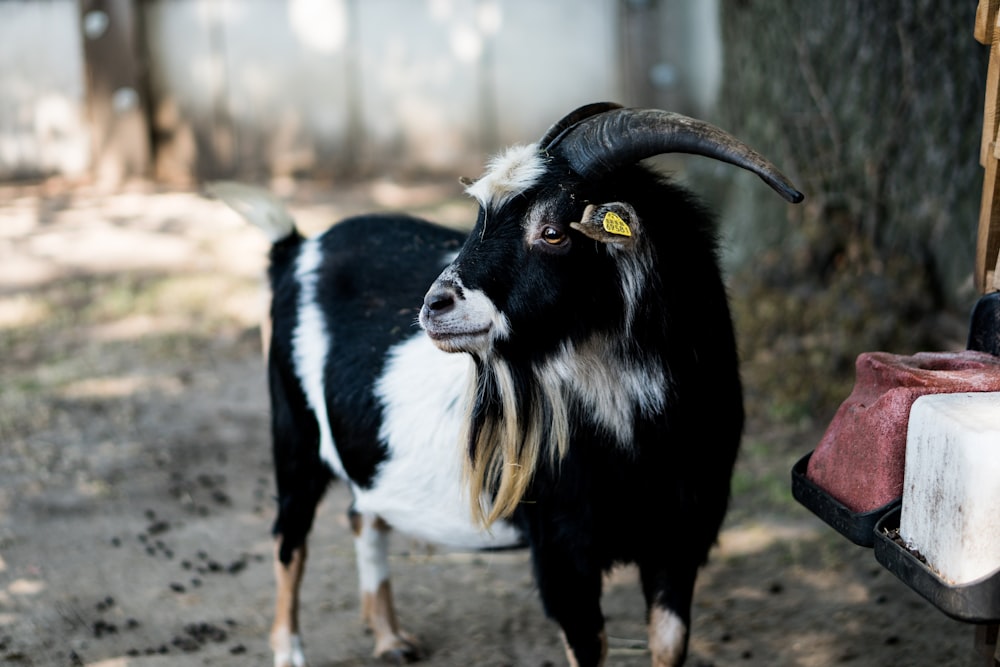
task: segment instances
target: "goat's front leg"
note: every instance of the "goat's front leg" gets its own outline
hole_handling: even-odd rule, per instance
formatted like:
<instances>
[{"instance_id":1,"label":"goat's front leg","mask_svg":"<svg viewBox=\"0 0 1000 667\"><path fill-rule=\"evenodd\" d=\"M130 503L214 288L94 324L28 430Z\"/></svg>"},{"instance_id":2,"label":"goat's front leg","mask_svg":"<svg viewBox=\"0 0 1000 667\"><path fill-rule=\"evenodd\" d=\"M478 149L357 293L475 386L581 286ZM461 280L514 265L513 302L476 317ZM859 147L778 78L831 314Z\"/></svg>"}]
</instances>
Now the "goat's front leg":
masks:
<instances>
[{"instance_id":1,"label":"goat's front leg","mask_svg":"<svg viewBox=\"0 0 1000 667\"><path fill-rule=\"evenodd\" d=\"M599 667L604 664L607 652L607 642L604 626L604 620L600 606L602 573L599 568L580 569L580 561L556 546L534 544L532 551L536 579L546 614L560 625L570 667Z\"/></svg>"},{"instance_id":2,"label":"goat's front leg","mask_svg":"<svg viewBox=\"0 0 1000 667\"><path fill-rule=\"evenodd\" d=\"M676 559L666 559L655 563L639 562L640 576L648 610L648 628L649 646L652 656L652 667L677 667L683 664L687 654L692 598L698 568L697 564L680 562Z\"/></svg>"},{"instance_id":3,"label":"goat's front leg","mask_svg":"<svg viewBox=\"0 0 1000 667\"><path fill-rule=\"evenodd\" d=\"M398 664L413 662L423 658L423 650L415 638L399 629L391 592L388 563L388 542L390 527L381 519L374 515L351 512L350 517L354 537L359 577L362 617L375 636L374 656Z\"/></svg>"}]
</instances>

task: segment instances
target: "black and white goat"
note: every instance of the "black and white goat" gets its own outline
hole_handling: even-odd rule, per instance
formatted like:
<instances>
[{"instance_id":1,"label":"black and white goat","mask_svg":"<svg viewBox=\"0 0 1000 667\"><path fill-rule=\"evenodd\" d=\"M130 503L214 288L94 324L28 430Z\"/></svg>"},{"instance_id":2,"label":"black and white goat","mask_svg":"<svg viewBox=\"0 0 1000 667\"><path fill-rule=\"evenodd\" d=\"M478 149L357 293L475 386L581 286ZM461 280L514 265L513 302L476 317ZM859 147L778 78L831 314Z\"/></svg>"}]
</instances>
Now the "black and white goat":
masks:
<instances>
[{"instance_id":1,"label":"black and white goat","mask_svg":"<svg viewBox=\"0 0 1000 667\"><path fill-rule=\"evenodd\" d=\"M602 573L618 563L637 563L648 609L649 645L655 667L681 664L686 656L693 586L724 517L743 420L738 360L711 215L689 194L638 162L669 151L702 154L755 172L790 202L803 196L764 158L714 126L673 113L600 103L580 108L553 126L539 143L512 148L492 160L482 178L466 185L481 207L469 237L407 216L375 215L350 218L307 240L278 202L259 190L233 184L215 184L214 193L270 234L271 325L268 359L279 514L275 522L277 602L271 640L277 666L305 664L297 623L297 600L315 508L333 476L349 483L364 617L374 632L376 655L399 661L418 659L422 647L398 626L390 593L386 549L389 527L433 542L473 549L527 544L544 610L561 627L570 665L602 665L607 646L600 604Z\"/></svg>"}]
</instances>

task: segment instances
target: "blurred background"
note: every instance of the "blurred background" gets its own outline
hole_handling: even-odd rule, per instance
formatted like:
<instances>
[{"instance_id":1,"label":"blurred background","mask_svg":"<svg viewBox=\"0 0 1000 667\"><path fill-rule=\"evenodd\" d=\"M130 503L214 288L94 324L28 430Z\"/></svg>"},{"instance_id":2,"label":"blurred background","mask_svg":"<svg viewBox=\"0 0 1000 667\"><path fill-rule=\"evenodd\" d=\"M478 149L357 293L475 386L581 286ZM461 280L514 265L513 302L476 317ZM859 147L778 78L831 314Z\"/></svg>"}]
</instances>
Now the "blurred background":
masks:
<instances>
[{"instance_id":1,"label":"blurred background","mask_svg":"<svg viewBox=\"0 0 1000 667\"><path fill-rule=\"evenodd\" d=\"M721 80L721 40L718 2L592 0L587 2L510 0L53 0L2 3L0 25L4 54L1 82L7 92L1 123L0 178L18 178L57 173L113 179L136 175L179 183L226 176L309 177L444 173L479 168L485 155L511 143L529 141L574 106L596 100L611 99L704 112L713 105Z\"/></svg>"},{"instance_id":2,"label":"blurred background","mask_svg":"<svg viewBox=\"0 0 1000 667\"><path fill-rule=\"evenodd\" d=\"M257 338L266 242L221 205L200 195L205 180L231 178L262 184L285 198L306 232L318 231L345 215L376 209L406 210L457 227L471 227L476 212L456 178L478 175L487 156L509 144L534 142L553 121L579 105L600 100L675 110L714 122L768 156L806 194L803 205L789 206L751 174L701 158L663 156L653 162L695 190L717 212L743 364L749 421L725 534L698 596L692 665L967 664L973 634L921 600L790 498L789 469L813 447L853 383L856 355L877 349L901 354L965 348L969 313L978 296L972 278L983 173L978 161L988 49L973 39L976 0L792 2L788 0L0 0L0 658L19 664L153 665L134 656L197 650L212 665L267 661L271 493L266 394ZM447 560L412 550L395 555L394 568L422 558L454 578L430 594L425 561L413 566L419 611L402 609L437 648L435 664L549 664L563 660L557 637L540 617L522 561ZM348 615L336 637L313 631L337 665L369 664L343 656L368 655L352 606L332 575L316 577L317 622ZM489 589L497 606L479 614L480 597L456 608L445 603L456 589L472 591L503 572L510 589ZM633 614L635 642L615 646L614 664L647 664L640 608L621 604ZM351 553L347 530L318 528L317 552ZM217 563L235 563L234 579L193 574L178 564L207 562L206 551ZM441 652L474 616L474 640L464 657ZM498 631L494 621L517 604L516 621Z\"/></svg>"}]
</instances>

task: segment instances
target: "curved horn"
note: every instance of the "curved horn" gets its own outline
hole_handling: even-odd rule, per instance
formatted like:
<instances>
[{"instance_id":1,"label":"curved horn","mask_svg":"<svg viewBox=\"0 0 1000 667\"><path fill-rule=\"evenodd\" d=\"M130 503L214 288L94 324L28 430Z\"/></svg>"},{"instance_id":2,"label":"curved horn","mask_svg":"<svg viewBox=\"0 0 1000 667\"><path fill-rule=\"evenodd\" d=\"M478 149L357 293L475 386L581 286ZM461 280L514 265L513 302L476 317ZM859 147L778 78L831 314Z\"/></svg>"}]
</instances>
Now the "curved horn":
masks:
<instances>
[{"instance_id":1,"label":"curved horn","mask_svg":"<svg viewBox=\"0 0 1000 667\"><path fill-rule=\"evenodd\" d=\"M586 118L603 113L607 111L622 108L622 105L611 102L598 102L585 105L578 108L568 114L550 127L538 144L542 149L546 149L550 144L554 142L568 129L574 126Z\"/></svg>"},{"instance_id":2,"label":"curved horn","mask_svg":"<svg viewBox=\"0 0 1000 667\"><path fill-rule=\"evenodd\" d=\"M568 160L572 168L583 176L597 176L621 166L634 163L646 158L665 153L684 153L700 155L729 163L753 172L790 203L802 202L803 196L775 166L751 148L723 130L709 123L672 112L653 109L628 109L620 108L589 116L554 139L548 149L556 151Z\"/></svg>"}]
</instances>

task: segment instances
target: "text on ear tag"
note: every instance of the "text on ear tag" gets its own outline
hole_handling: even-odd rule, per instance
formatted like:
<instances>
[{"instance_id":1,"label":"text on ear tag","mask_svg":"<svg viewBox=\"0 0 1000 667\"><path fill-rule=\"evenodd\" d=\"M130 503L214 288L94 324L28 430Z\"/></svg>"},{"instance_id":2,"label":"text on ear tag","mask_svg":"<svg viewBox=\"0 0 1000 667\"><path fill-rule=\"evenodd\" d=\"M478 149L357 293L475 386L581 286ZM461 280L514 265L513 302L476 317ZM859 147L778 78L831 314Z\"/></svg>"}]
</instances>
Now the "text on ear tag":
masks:
<instances>
[{"instance_id":1,"label":"text on ear tag","mask_svg":"<svg viewBox=\"0 0 1000 667\"><path fill-rule=\"evenodd\" d=\"M632 235L631 229L628 225L620 216L613 212L607 212L603 219L603 226L604 230L611 234L619 235L629 237Z\"/></svg>"}]
</instances>

